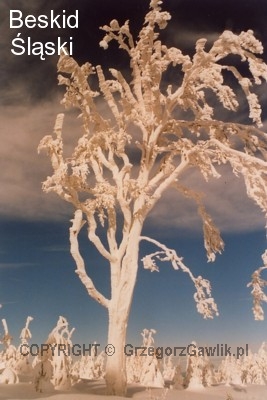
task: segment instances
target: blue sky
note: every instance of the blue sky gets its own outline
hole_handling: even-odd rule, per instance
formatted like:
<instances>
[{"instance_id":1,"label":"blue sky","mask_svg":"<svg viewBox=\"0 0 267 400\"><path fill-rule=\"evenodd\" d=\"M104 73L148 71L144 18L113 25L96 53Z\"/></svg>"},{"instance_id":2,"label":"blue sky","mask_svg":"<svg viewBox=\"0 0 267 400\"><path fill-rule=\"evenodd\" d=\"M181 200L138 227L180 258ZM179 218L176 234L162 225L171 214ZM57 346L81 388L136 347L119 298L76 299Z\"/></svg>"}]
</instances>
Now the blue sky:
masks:
<instances>
[{"instance_id":1,"label":"blue sky","mask_svg":"<svg viewBox=\"0 0 267 400\"><path fill-rule=\"evenodd\" d=\"M3 306L0 315L7 320L10 330L16 341L28 315L35 317L30 325L34 342L43 342L61 314L76 328L73 340L79 343L97 341L106 344L107 320L106 311L89 297L74 272L75 266L69 252L68 231L73 209L54 196L42 193L41 183L50 172L49 160L43 155L37 155L37 147L41 138L52 131L56 115L62 109L59 103L62 91L57 85L56 74L57 57L51 56L45 61L29 56L15 56L10 53L10 43L15 34L8 26L8 9L21 9L26 14L45 14L51 9L72 11L71 2L62 0L52 1L33 0L28 2L4 0L1 4L1 61L0 81L1 87L0 119L1 123L0 176L1 189L0 200L0 302ZM201 344L227 343L234 346L247 343L254 349L266 340L267 322L253 321L251 292L246 286L254 270L262 265L261 255L266 247L266 238L263 215L246 196L244 184L225 168L222 179L208 185L192 172L187 178L197 187L205 191L208 209L221 229L225 243L225 252L212 264L207 264L199 222L193 205L180 199L172 192L168 192L148 219L145 231L176 250L193 272L210 279L220 315L212 320L203 320L196 310L193 298L194 287L185 274L172 270L170 265L162 265L159 273L151 273L140 268L128 329L128 340L138 344L141 340L140 332L144 327L157 329L156 342L163 345L185 345L194 340ZM164 1L163 7L172 14L172 20L163 35L166 41L190 53L196 40L204 36L213 41L225 29L240 30L252 28L267 49L266 2L249 0L245 2L181 0L176 1ZM97 48L103 34L97 28L117 16L122 21L130 18L134 32L141 25L148 1L127 2L127 6L117 1L79 1L74 2L80 13L80 27L73 34L75 58L80 62L89 61L95 64L125 69L125 59L115 50L107 51ZM89 271L98 286L108 295L109 291L109 278L108 267L88 243L85 237L81 237L81 249L86 258ZM66 121L67 147L71 145L71 134L77 138L75 115L68 111ZM45 30L32 32L44 40L59 33ZM265 132L266 130L266 86L261 90ZM239 121L244 119L242 108L236 116ZM141 257L150 249L144 245L141 249ZM70 36L70 30L63 35Z\"/></svg>"}]
</instances>

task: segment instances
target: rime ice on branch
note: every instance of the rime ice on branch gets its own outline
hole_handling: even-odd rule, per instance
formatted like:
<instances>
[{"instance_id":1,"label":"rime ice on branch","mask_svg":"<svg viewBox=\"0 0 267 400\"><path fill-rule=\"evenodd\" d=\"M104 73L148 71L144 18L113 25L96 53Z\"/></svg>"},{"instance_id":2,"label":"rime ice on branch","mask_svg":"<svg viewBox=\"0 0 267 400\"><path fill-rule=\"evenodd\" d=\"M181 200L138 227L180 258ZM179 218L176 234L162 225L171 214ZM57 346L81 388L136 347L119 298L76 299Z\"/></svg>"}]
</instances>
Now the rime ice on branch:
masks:
<instances>
[{"instance_id":1,"label":"rime ice on branch","mask_svg":"<svg viewBox=\"0 0 267 400\"><path fill-rule=\"evenodd\" d=\"M79 108L83 127L83 133L70 157L64 157L62 132L63 114L58 114L53 136L43 137L38 150L46 149L51 159L53 172L43 184L43 191L57 193L62 199L73 204L75 212L70 231L71 252L76 264L76 272L90 295L109 311L109 342L116 346L116 354L108 359L106 379L109 393L124 395L126 386L125 363L123 352L127 324L137 273L140 240L147 240L159 247L159 251L143 258L145 269L158 270L154 259L159 258L170 262L174 268L187 272L195 285L198 292L194 295L200 313L210 318L217 313L217 308L211 295L209 282L201 277L195 277L174 251L151 238L141 236L145 219L166 190L172 186L183 196L195 201L203 226L204 245L206 249L208 261L214 261L216 254L222 252L224 245L219 231L205 207L202 194L180 181L187 169L197 169L207 181L220 177L218 167L223 164L229 164L235 175L243 177L249 195L267 216L267 135L261 129L261 106L252 87L267 79L267 66L259 56L263 51L263 47L251 30L237 34L227 31L223 32L209 49L205 47L207 39L199 39L196 44L194 57L185 56L180 49L162 44L158 30L167 27L170 14L161 10L161 1L152 0L142 28L137 39L132 36L128 20L121 27L116 19L101 28L106 33L100 44L106 50L112 40L116 41L121 49L127 52L130 60L131 80L127 80L120 71L112 68L104 72L100 65L94 66L88 62L80 67L72 57L62 54L58 62L59 84L67 87L62 102L65 106ZM109 263L111 272L111 298L107 298L97 288L87 272L85 262L79 250L78 236L83 225L87 226L89 240ZM225 71L231 74L246 99L252 124L248 125L215 119L215 105L209 93L213 92L221 107L234 112L239 108L239 97L225 81ZM172 67L176 68L182 79L179 87L175 81L165 89L163 84L167 70ZM228 63L232 53L248 66L249 73L245 73L236 66ZM109 110L105 115L101 106L100 98ZM92 80L98 79L98 90L93 89ZM101 225L106 238L99 235ZM188 117L179 119L180 114Z\"/></svg>"},{"instance_id":2,"label":"rime ice on branch","mask_svg":"<svg viewBox=\"0 0 267 400\"><path fill-rule=\"evenodd\" d=\"M267 285L267 280L262 279L261 277L261 273L262 271L267 269L267 249L263 255L262 254L262 259L265 265L261 267L255 271L252 275L252 281L247 285L248 287L252 286L252 291L251 291L253 298L253 310L254 316L256 320L263 320L264 318L264 312L262 306L262 302L263 302L267 303L267 295L263 292L264 289Z\"/></svg>"}]
</instances>

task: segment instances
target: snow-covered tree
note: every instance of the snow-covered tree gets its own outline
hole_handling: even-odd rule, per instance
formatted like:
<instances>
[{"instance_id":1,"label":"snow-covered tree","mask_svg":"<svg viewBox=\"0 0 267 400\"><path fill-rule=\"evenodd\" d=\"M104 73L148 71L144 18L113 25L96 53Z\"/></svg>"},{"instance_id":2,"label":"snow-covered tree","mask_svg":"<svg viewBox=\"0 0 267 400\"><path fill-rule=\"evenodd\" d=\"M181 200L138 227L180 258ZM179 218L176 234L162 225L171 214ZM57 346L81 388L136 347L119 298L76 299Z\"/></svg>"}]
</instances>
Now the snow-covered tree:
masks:
<instances>
[{"instance_id":1,"label":"snow-covered tree","mask_svg":"<svg viewBox=\"0 0 267 400\"><path fill-rule=\"evenodd\" d=\"M175 364L174 365L173 357L172 355L164 358L163 363L163 370L162 375L164 379L165 385L173 389L179 389L183 388L184 380L182 373L181 366L179 362Z\"/></svg>"},{"instance_id":2,"label":"snow-covered tree","mask_svg":"<svg viewBox=\"0 0 267 400\"><path fill-rule=\"evenodd\" d=\"M187 364L186 368L185 381L184 380L185 386L189 389L191 389L196 390L204 388L204 371L205 365L204 356L198 354L198 349L196 343L197 342L192 342L190 346L191 346L190 353L187 357Z\"/></svg>"},{"instance_id":3,"label":"snow-covered tree","mask_svg":"<svg viewBox=\"0 0 267 400\"><path fill-rule=\"evenodd\" d=\"M164 357L163 362L163 370L162 375L164 379L165 382L172 382L175 374L176 368L174 364L173 363L173 356L171 355L172 356Z\"/></svg>"},{"instance_id":4,"label":"snow-covered tree","mask_svg":"<svg viewBox=\"0 0 267 400\"><path fill-rule=\"evenodd\" d=\"M205 354L204 357L203 377L203 383L205 387L208 386L208 387L213 385L217 383L214 370L214 366L209 358L207 354Z\"/></svg>"},{"instance_id":5,"label":"snow-covered tree","mask_svg":"<svg viewBox=\"0 0 267 400\"><path fill-rule=\"evenodd\" d=\"M10 335L6 319L2 319L2 322L4 330L4 334L2 338L1 337L1 342L4 346L4 350L0 354L0 370L1 372L0 377L0 383L13 384L19 381L17 374L15 370L17 359L17 354L16 347L12 343L12 336Z\"/></svg>"},{"instance_id":6,"label":"snow-covered tree","mask_svg":"<svg viewBox=\"0 0 267 400\"><path fill-rule=\"evenodd\" d=\"M64 317L60 316L55 327L48 336L48 338L45 344L47 348L41 351L40 352L38 361L34 364L34 384L36 391L42 392L54 388L58 390L66 390L70 389L72 383L71 376L71 367L72 363L71 354L72 345L71 338L74 328L70 332L68 322Z\"/></svg>"},{"instance_id":7,"label":"snow-covered tree","mask_svg":"<svg viewBox=\"0 0 267 400\"><path fill-rule=\"evenodd\" d=\"M76 361L77 365L76 364L77 374L79 378L79 379L83 379L94 380L100 379L104 377L105 371L104 367L105 361L105 355L104 351L101 351L99 355L95 349L95 351L91 351L91 354L87 355L82 355L81 359L78 361Z\"/></svg>"},{"instance_id":8,"label":"snow-covered tree","mask_svg":"<svg viewBox=\"0 0 267 400\"><path fill-rule=\"evenodd\" d=\"M143 338L143 342L142 347L146 349L146 356L139 355L138 357L140 361L140 371L139 380L140 384L149 388L152 387L164 387L164 379L161 372L159 363L158 358L159 354L157 354L157 350L154 346L154 339L153 335L156 334L156 330L152 329L149 330L145 328L141 334ZM150 348L152 350L150 356L148 348Z\"/></svg>"},{"instance_id":9,"label":"snow-covered tree","mask_svg":"<svg viewBox=\"0 0 267 400\"><path fill-rule=\"evenodd\" d=\"M29 355L24 355L22 351L22 345L28 345L28 341L32 336L29 327L30 322L34 319L32 318L34 317L28 316L26 320L25 326L22 330L20 334L21 344L18 348L17 350L16 361L15 369L18 374L27 375L28 375L32 374L33 370L30 360L30 359Z\"/></svg>"},{"instance_id":10,"label":"snow-covered tree","mask_svg":"<svg viewBox=\"0 0 267 400\"><path fill-rule=\"evenodd\" d=\"M262 271L267 269L267 251L266 249L262 256L262 259L264 263L264 265L256 270L252 275L252 280L247 286L252 288L251 292L253 296L253 312L256 320L263 320L264 318L264 312L262 306L263 302L267 303L267 296L264 292L264 289L267 285L267 280L263 279L261 276Z\"/></svg>"},{"instance_id":11,"label":"snow-covered tree","mask_svg":"<svg viewBox=\"0 0 267 400\"><path fill-rule=\"evenodd\" d=\"M37 361L34 363L33 372L33 381L34 387L36 391L42 393L48 391L53 391L54 387L52 383L53 373L53 367L48 352L43 352L43 354L38 355L38 359L34 359Z\"/></svg>"},{"instance_id":12,"label":"snow-covered tree","mask_svg":"<svg viewBox=\"0 0 267 400\"><path fill-rule=\"evenodd\" d=\"M178 363L175 368L175 372L172 383L171 387L174 389L179 389L179 390L184 387L184 377L183 377L181 365Z\"/></svg>"},{"instance_id":13,"label":"snow-covered tree","mask_svg":"<svg viewBox=\"0 0 267 400\"><path fill-rule=\"evenodd\" d=\"M267 382L267 343L265 342L263 342L258 352L257 358L257 362L260 367L262 371L262 380L261 385L263 381L266 385Z\"/></svg>"},{"instance_id":14,"label":"snow-covered tree","mask_svg":"<svg viewBox=\"0 0 267 400\"><path fill-rule=\"evenodd\" d=\"M164 387L164 379L161 372L159 363L158 359L160 354L157 354L157 350L154 346L154 339L153 335L157 332L153 329L145 329L140 333L143 339L142 344L138 350L133 354L127 356L126 367L127 383L139 383L147 387ZM145 349L144 353L142 349Z\"/></svg>"},{"instance_id":15,"label":"snow-covered tree","mask_svg":"<svg viewBox=\"0 0 267 400\"><path fill-rule=\"evenodd\" d=\"M53 375L52 382L55 388L55 389L66 390L70 389L71 385L71 363L72 365L71 352L72 346L71 337L74 331L74 327L70 332L68 322L64 317L60 316L56 326L49 335L46 342L52 349L52 345L56 350L52 352L52 357Z\"/></svg>"},{"instance_id":16,"label":"snow-covered tree","mask_svg":"<svg viewBox=\"0 0 267 400\"><path fill-rule=\"evenodd\" d=\"M47 150L51 159L53 172L43 184L43 191L57 193L60 197L74 206L75 211L70 230L70 242L71 252L76 264L76 272L90 296L107 309L109 318L108 343L112 343L116 349L115 354L107 359L106 378L108 393L122 395L126 393L126 382L124 349L127 325L137 276L140 241L148 241L159 249L142 260L145 268L152 271L158 271L157 259L170 262L174 268L186 272L192 280L196 288L195 299L198 311L207 319L218 313L212 294L209 281L193 274L176 252L153 238L141 235L148 215L168 188L173 187L183 196L194 201L203 224L204 245L206 249L208 261L214 261L216 254L222 252L224 244L219 231L205 207L202 194L182 181L185 171L196 168L207 181L220 177L220 165L229 164L234 174L244 178L248 197L252 198L266 215L267 211L267 135L261 131L261 107L252 86L267 79L267 65L257 56L263 52L262 44L255 37L251 30L235 34L228 30L222 33L212 45L206 48L207 39L201 38L197 41L193 57L183 54L180 49L162 44L157 29L164 29L171 17L169 13L161 10L160 0L151 0L150 7L137 40L131 35L128 21L121 26L116 19L102 27L106 34L100 44L104 49L108 48L110 41L115 40L129 56L132 76L129 82L120 71L113 68L106 73L99 64L95 67L89 63L80 66L72 57L62 53L58 62L59 84L67 86L63 101L64 106L79 108L83 127L83 132L71 156L64 154L62 131L64 114L57 115L53 136L44 136L38 150ZM97 288L88 273L85 262L79 250L79 234L83 225L87 226L89 240L109 263L111 276L111 292L109 298ZM248 125L220 120L216 111L215 98L220 106L230 111L237 111L241 92L247 102L252 123ZM166 87L165 76L173 66L177 74L177 81ZM248 69L231 64L231 54L238 56ZM227 83L230 74L240 88L238 94ZM109 110L106 115L99 99L103 100ZM95 77L98 82L99 90L95 90Z\"/></svg>"},{"instance_id":17,"label":"snow-covered tree","mask_svg":"<svg viewBox=\"0 0 267 400\"><path fill-rule=\"evenodd\" d=\"M267 383L267 346L265 342L263 342L258 352L254 354L250 351L247 357L243 357L242 364L242 380L244 384L252 384L263 385Z\"/></svg>"}]
</instances>

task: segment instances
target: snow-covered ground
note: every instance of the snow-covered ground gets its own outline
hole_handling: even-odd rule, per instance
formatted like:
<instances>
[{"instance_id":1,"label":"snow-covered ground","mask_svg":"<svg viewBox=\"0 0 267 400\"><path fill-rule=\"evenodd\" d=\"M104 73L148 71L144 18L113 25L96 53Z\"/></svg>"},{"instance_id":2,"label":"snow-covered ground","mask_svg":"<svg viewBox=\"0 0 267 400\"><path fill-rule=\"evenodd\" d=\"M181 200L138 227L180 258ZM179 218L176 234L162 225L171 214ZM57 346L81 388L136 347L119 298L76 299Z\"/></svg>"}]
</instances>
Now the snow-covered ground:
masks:
<instances>
[{"instance_id":1,"label":"snow-covered ground","mask_svg":"<svg viewBox=\"0 0 267 400\"><path fill-rule=\"evenodd\" d=\"M138 400L267 400L267 385L230 386L220 385L207 388L197 391L186 390L158 389L147 389L136 384L128 386L128 397ZM37 393L32 385L26 382L10 385L0 384L0 400L30 400L34 399L51 400L112 400L118 400L123 398L114 396L112 397L105 395L105 385L104 381L84 381L75 384L70 391L57 391L42 393Z\"/></svg>"},{"instance_id":2,"label":"snow-covered ground","mask_svg":"<svg viewBox=\"0 0 267 400\"><path fill-rule=\"evenodd\" d=\"M126 360L126 367L128 386L127 399L140 400L267 400L267 343L263 342L257 353L250 352L241 359L229 356L222 360L216 370L207 355L203 356L196 352L187 357L186 369L182 371L180 364L175 365L174 360L171 356L158 360L154 353L144 357L140 354L128 356ZM5 334L2 341L6 347L0 354L0 400L31 400L35 399L64 400L93 400L122 399L116 396L111 397L106 395L105 372L105 357L104 352L85 355L75 360L69 355L59 347L56 352L56 346L71 346L70 336L73 331L69 331L67 321L64 317L60 317L56 326L50 334L44 348L32 359L22 351L30 348L27 341L31 336L28 325L32 318L28 316L25 327L20 336L24 350L11 344L11 339L6 321L2 320L4 327ZM142 333L143 339L143 349L154 349L154 330L144 329ZM201 349L193 341L194 349Z\"/></svg>"}]
</instances>

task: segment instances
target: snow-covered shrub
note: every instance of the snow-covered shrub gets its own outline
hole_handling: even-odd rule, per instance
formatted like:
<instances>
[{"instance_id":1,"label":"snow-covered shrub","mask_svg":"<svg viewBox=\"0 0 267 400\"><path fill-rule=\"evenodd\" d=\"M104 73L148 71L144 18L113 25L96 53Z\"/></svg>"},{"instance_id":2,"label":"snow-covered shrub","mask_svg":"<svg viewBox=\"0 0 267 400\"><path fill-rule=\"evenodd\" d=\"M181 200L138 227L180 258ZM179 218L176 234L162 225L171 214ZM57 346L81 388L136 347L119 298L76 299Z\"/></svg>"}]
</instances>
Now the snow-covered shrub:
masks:
<instances>
[{"instance_id":1,"label":"snow-covered shrub","mask_svg":"<svg viewBox=\"0 0 267 400\"><path fill-rule=\"evenodd\" d=\"M18 348L17 350L16 359L16 363L14 367L16 372L20 375L25 375L29 376L33 374L33 369L32 364L30 358L30 354L24 355L23 350L23 345L27 345L29 344L28 340L32 338L31 332L29 328L29 325L33 318L34 317L28 316L26 320L25 326L22 330L20 336L21 343Z\"/></svg>"},{"instance_id":2,"label":"snow-covered shrub","mask_svg":"<svg viewBox=\"0 0 267 400\"><path fill-rule=\"evenodd\" d=\"M2 318L2 322L4 329L4 334L1 339L1 343L4 347L4 350L0 354L0 361L1 367L0 374L1 372L0 379L0 383L18 383L19 379L15 369L16 369L17 357L17 350L15 346L11 344L12 340L12 337L9 332L6 320Z\"/></svg>"},{"instance_id":3,"label":"snow-covered shrub","mask_svg":"<svg viewBox=\"0 0 267 400\"><path fill-rule=\"evenodd\" d=\"M164 380L160 368L158 357L157 359L156 349L154 345L154 340L153 335L157 332L153 329L144 329L141 334L143 338L143 342L141 347L145 348L145 355L141 355L142 349L138 350L137 354L134 354L130 356L127 356L126 362L126 366L127 380L128 383L137 382L144 386L149 387L164 387ZM149 349L150 347L152 355L149 355Z\"/></svg>"},{"instance_id":4,"label":"snow-covered shrub","mask_svg":"<svg viewBox=\"0 0 267 400\"><path fill-rule=\"evenodd\" d=\"M204 387L203 378L204 378L203 374L205 365L204 358L203 356L198 354L198 349L196 343L197 342L191 342L193 351L192 349L191 355L187 354L187 362L185 380L185 386L189 389L203 389Z\"/></svg>"},{"instance_id":5,"label":"snow-covered shrub","mask_svg":"<svg viewBox=\"0 0 267 400\"><path fill-rule=\"evenodd\" d=\"M98 354L97 355L97 351L92 350L90 354L86 355L82 355L81 360L80 360L76 362L77 366L75 369L78 373L79 378L82 379L95 380L103 378L105 373L105 367L104 369L105 359L104 353L103 351Z\"/></svg>"},{"instance_id":6,"label":"snow-covered shrub","mask_svg":"<svg viewBox=\"0 0 267 400\"><path fill-rule=\"evenodd\" d=\"M69 332L68 323L65 317L60 316L56 326L49 335L45 344L47 345L47 350L42 352L39 356L39 360L35 364L34 368L35 376L35 384L36 390L41 391L48 387L50 389L50 383L52 383L55 389L66 390L70 389L72 383L71 374L71 367L72 363L71 352L72 345L71 338L74 328Z\"/></svg>"}]
</instances>

